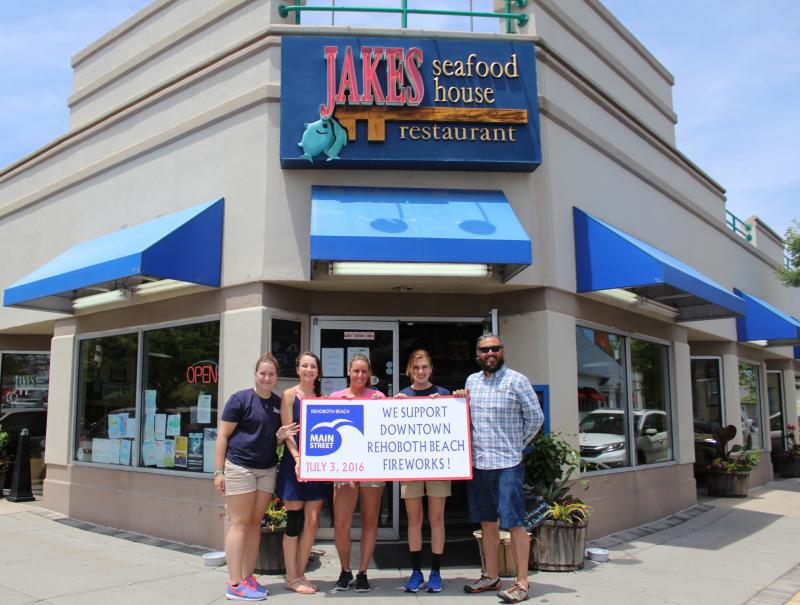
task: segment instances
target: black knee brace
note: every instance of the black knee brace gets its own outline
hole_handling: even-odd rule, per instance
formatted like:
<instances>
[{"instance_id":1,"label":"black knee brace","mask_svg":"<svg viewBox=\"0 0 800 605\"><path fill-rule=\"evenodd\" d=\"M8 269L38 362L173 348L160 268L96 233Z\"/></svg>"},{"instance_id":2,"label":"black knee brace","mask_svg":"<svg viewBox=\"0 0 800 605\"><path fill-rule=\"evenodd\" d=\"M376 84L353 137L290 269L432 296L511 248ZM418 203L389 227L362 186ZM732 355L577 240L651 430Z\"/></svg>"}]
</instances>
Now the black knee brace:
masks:
<instances>
[{"instance_id":1,"label":"black knee brace","mask_svg":"<svg viewBox=\"0 0 800 605\"><path fill-rule=\"evenodd\" d=\"M304 509L292 510L287 511L287 518L286 535L290 537L298 537L302 532L305 520Z\"/></svg>"}]
</instances>

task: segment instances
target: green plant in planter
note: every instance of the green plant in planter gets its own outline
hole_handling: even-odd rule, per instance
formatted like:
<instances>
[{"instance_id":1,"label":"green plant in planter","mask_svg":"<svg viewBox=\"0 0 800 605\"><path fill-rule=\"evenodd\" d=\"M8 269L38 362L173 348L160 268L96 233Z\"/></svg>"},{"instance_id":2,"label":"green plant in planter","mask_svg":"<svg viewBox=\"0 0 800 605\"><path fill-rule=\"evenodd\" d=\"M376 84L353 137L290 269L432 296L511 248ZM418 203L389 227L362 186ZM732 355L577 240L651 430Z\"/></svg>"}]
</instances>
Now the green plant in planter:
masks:
<instances>
[{"instance_id":1,"label":"green plant in planter","mask_svg":"<svg viewBox=\"0 0 800 605\"><path fill-rule=\"evenodd\" d=\"M9 433L3 430L2 425L0 425L0 472L6 471L9 467L10 459L7 454L7 449L10 438Z\"/></svg>"},{"instance_id":2,"label":"green plant in planter","mask_svg":"<svg viewBox=\"0 0 800 605\"><path fill-rule=\"evenodd\" d=\"M749 472L753 469L758 466L760 457L759 452L745 451L742 446L738 444L734 445L729 448L728 445L735 437L737 432L736 426L729 425L714 432L714 438L717 444L714 458L709 466L710 469L719 472L729 473L740 472Z\"/></svg>"},{"instance_id":3,"label":"green plant in planter","mask_svg":"<svg viewBox=\"0 0 800 605\"><path fill-rule=\"evenodd\" d=\"M546 433L540 432L533 439L524 456L526 482L538 496L543 497L550 507L549 519L569 525L580 525L586 523L591 513L591 507L570 492L578 486L588 489L587 481L571 479L579 468L579 453L557 433Z\"/></svg>"}]
</instances>

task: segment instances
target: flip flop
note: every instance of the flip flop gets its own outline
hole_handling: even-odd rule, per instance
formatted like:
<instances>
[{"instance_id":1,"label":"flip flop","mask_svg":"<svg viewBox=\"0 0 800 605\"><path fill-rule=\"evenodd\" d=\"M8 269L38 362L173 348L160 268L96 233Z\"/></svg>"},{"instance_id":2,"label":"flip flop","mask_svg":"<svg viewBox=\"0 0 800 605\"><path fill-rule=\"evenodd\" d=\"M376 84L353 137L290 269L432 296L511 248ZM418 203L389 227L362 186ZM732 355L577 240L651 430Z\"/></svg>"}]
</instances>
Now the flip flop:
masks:
<instances>
[{"instance_id":1,"label":"flip flop","mask_svg":"<svg viewBox=\"0 0 800 605\"><path fill-rule=\"evenodd\" d=\"M293 580L289 582L284 583L284 587L288 590L301 594L312 594L316 592L316 590L304 583L302 579L298 577Z\"/></svg>"}]
</instances>

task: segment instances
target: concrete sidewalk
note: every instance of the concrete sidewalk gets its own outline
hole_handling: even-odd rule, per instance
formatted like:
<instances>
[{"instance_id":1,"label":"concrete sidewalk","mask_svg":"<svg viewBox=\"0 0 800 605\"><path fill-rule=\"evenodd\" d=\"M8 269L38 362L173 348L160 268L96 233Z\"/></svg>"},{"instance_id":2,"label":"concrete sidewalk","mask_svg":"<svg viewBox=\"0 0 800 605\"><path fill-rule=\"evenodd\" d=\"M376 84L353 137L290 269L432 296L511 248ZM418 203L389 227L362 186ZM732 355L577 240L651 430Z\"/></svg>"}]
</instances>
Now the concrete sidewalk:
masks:
<instances>
[{"instance_id":1,"label":"concrete sidewalk","mask_svg":"<svg viewBox=\"0 0 800 605\"><path fill-rule=\"evenodd\" d=\"M780 480L752 491L747 499L704 499L700 506L670 519L596 541L611 549L611 560L605 564L587 561L585 570L572 573L531 572L531 601L556 605L574 603L626 605L671 604L736 605L742 604L775 605L800 602L800 498L800 479ZM0 605L33 603L52 604L200 604L223 603L226 568L205 568L197 551L156 539L143 539L130 534L122 540L118 531L76 522L41 508L0 500ZM499 603L493 593L467 597L460 587L479 572L473 568L444 568L445 588L440 594L406 594L400 588L408 571L403 569L371 569L369 574L374 590L367 594L331 592L331 587L339 572L333 544L323 543L314 547L325 552L309 576L324 589L315 595L303 596L283 590L281 577L262 576L271 591L268 603L320 602L330 598L341 604L396 598L400 602L455 603Z\"/></svg>"}]
</instances>

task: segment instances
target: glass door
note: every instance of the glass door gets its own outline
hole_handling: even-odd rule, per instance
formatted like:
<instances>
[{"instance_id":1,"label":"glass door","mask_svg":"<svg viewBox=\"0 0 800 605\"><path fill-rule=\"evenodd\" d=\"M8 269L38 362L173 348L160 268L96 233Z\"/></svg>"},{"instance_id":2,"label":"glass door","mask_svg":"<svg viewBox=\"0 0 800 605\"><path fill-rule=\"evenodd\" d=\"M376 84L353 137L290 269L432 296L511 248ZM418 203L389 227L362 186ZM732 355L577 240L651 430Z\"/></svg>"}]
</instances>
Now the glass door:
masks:
<instances>
[{"instance_id":1,"label":"glass door","mask_svg":"<svg viewBox=\"0 0 800 605\"><path fill-rule=\"evenodd\" d=\"M771 449L773 452L786 450L785 446L786 442L785 437L785 425L783 413L784 405L783 397L782 372L778 371L767 371L767 390L769 409L769 422L771 445Z\"/></svg>"},{"instance_id":2,"label":"glass door","mask_svg":"<svg viewBox=\"0 0 800 605\"><path fill-rule=\"evenodd\" d=\"M705 475L707 465L716 457L716 447L717 443L714 437L714 433L722 428L724 420L723 415L724 405L722 383L722 360L718 357L691 357L691 364L694 437L695 459L694 469L696 479Z\"/></svg>"},{"instance_id":3,"label":"glass door","mask_svg":"<svg viewBox=\"0 0 800 605\"><path fill-rule=\"evenodd\" d=\"M314 318L312 322L312 350L319 355L322 362L322 391L324 395L347 387L347 369L351 358L357 353L368 355L372 368L372 387L381 391L388 397L392 397L398 390L398 377L402 370L399 366L398 321L364 321L341 319L334 320ZM384 492L379 521L378 539L397 539L399 535L399 482L388 482ZM319 526L319 538L333 539L332 507L330 502L323 504ZM353 525L353 538L360 538L360 513L356 512Z\"/></svg>"}]
</instances>

